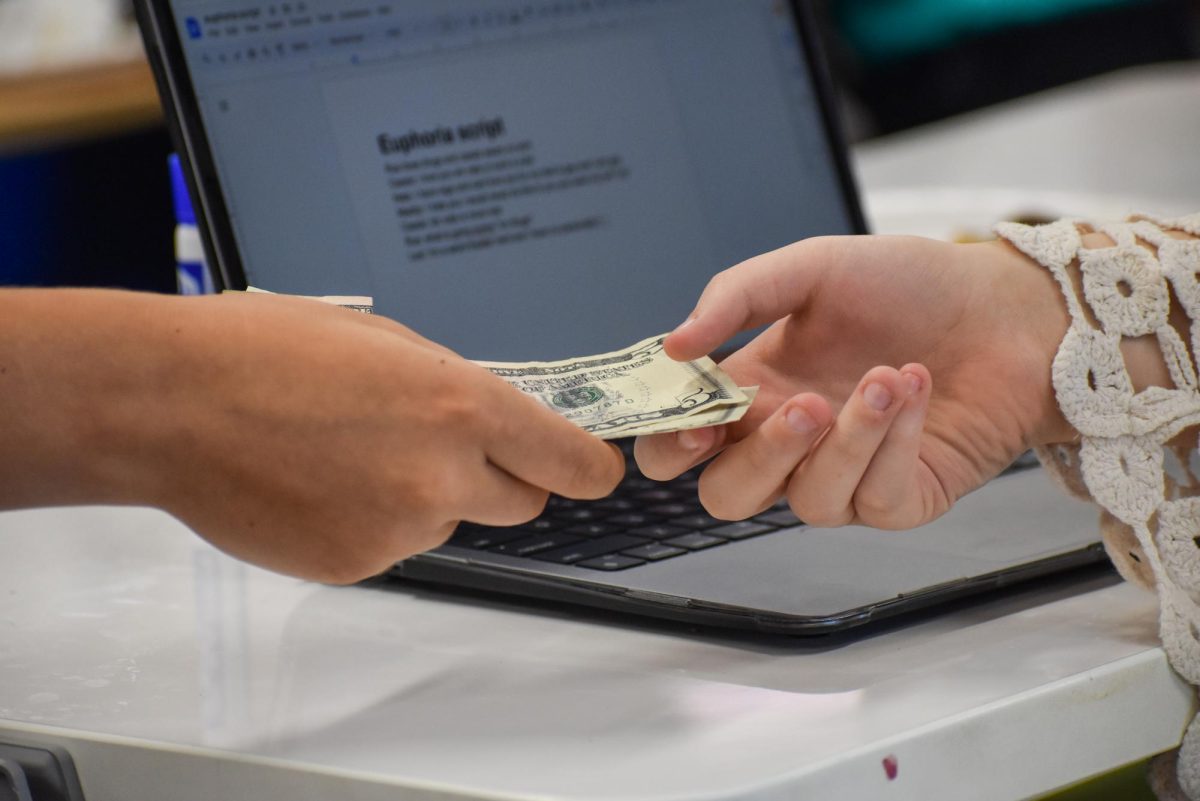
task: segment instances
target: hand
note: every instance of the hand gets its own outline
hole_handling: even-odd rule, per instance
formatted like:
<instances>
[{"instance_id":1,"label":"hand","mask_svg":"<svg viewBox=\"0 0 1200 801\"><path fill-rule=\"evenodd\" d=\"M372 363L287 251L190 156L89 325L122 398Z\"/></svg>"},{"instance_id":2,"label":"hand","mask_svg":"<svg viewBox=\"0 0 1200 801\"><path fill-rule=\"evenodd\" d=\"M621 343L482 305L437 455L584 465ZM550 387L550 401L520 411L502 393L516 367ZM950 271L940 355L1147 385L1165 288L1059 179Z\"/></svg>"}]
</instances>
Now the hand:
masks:
<instances>
[{"instance_id":1,"label":"hand","mask_svg":"<svg viewBox=\"0 0 1200 801\"><path fill-rule=\"evenodd\" d=\"M104 502L148 504L166 509L227 553L276 571L329 582L350 582L378 573L397 560L443 543L461 520L500 525L523 523L540 513L550 491L574 498L599 498L612 490L624 473L624 460L615 448L586 433L486 371L394 322L308 300L255 294L183 299L112 292L54 292L25 322L53 321L51 356L42 360L57 367L13 381L16 418L47 423L26 447L62 453L63 459L43 458L39 470L0 472L11 480L0 494L0 505L14 505L14 491L33 503ZM61 323L87 324L87 338ZM38 306L32 293L16 310ZM54 411L69 402L70 414Z\"/></svg>"},{"instance_id":2,"label":"hand","mask_svg":"<svg viewBox=\"0 0 1200 801\"><path fill-rule=\"evenodd\" d=\"M596 439L481 368L387 320L298 300L267 304L253 298L234 298L228 313L238 315L246 337L239 356L210 375L211 396L192 406L191 445L164 504L215 544L239 556L278 570L335 581L355 580L381 571L397 560L443 543L461 520L511 526L539 515L551 491L573 498L596 498L610 493L625 472L618 450Z\"/></svg>"},{"instance_id":3,"label":"hand","mask_svg":"<svg viewBox=\"0 0 1200 801\"><path fill-rule=\"evenodd\" d=\"M831 237L803 241L737 265L712 279L689 320L665 341L667 353L678 360L702 356L739 331L772 322L769 328L721 364L739 385L762 387L745 418L728 426L640 438L634 449L639 466L650 478L667 479L719 453L700 477L700 499L713 516L734 520L754 515L784 496L800 518L818 527L859 523L890 529L911 528L939 517L961 496L985 483L1031 445L1072 436L1057 409L1050 383L1050 363L1069 320L1051 275L1003 242L961 246L910 237Z\"/></svg>"}]
</instances>

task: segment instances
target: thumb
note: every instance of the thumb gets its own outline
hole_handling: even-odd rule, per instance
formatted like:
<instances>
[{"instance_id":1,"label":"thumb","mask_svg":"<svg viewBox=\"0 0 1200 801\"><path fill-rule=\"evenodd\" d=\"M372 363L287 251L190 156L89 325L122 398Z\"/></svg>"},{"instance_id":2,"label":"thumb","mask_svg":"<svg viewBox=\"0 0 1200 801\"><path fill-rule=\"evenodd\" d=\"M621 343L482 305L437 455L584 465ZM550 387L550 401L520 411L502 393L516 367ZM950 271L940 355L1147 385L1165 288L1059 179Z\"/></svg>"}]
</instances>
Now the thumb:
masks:
<instances>
[{"instance_id":1,"label":"thumb","mask_svg":"<svg viewBox=\"0 0 1200 801\"><path fill-rule=\"evenodd\" d=\"M803 307L830 261L839 241L845 242L850 237L819 237L798 242L744 261L714 276L703 292L694 310L684 323L675 329L664 342L664 349L671 358L678 360L695 359L710 353L738 332L775 321Z\"/></svg>"}]
</instances>

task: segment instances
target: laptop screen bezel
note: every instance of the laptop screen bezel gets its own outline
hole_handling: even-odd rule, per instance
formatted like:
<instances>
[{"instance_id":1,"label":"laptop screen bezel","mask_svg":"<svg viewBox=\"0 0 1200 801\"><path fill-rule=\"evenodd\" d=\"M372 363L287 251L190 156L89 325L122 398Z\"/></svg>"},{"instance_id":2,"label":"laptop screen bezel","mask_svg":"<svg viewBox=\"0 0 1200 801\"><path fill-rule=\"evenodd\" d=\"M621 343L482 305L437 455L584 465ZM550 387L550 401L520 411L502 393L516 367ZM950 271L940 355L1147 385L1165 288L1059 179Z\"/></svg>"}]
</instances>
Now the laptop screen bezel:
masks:
<instances>
[{"instance_id":1,"label":"laptop screen bezel","mask_svg":"<svg viewBox=\"0 0 1200 801\"><path fill-rule=\"evenodd\" d=\"M134 5L148 58L151 64L164 110L168 130L179 156L194 208L206 257L217 289L246 289L246 273L220 183L215 160L187 65L176 19L169 0L135 0ZM867 229L837 112L836 95L820 42L813 13L801 0L792 0L789 4L794 28L804 54L816 97L822 129L840 192L840 201L853 233L865 233Z\"/></svg>"}]
</instances>

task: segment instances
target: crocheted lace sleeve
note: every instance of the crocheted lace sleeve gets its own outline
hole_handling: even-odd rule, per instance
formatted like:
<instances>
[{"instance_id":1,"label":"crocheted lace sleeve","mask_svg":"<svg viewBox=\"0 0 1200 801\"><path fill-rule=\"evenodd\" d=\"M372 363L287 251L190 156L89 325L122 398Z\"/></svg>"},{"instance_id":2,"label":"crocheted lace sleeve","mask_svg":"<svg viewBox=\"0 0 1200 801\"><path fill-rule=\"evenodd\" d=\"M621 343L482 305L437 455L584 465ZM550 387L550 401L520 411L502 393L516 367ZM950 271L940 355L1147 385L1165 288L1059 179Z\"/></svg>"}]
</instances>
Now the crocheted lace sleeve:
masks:
<instances>
[{"instance_id":1,"label":"crocheted lace sleeve","mask_svg":"<svg viewBox=\"0 0 1200 801\"><path fill-rule=\"evenodd\" d=\"M1080 436L1077 441L1038 449L1039 458L1065 490L1102 506L1101 530L1106 550L1123 577L1156 590L1160 601L1160 637L1171 665L1188 682L1200 685L1200 485L1196 427L1200 425L1200 392L1194 355L1200 352L1200 240L1171 238L1166 231L1174 230L1200 236L1200 214L1168 220L1137 216L1124 223L1098 226L1066 219L1036 228L1007 222L996 226L996 233L1051 271L1063 292L1071 322L1052 364L1052 378L1059 408ZM1154 336L1174 387L1134 388L1120 349L1123 338ZM1200 801L1200 718L1186 732L1177 765L1178 785L1188 797ZM1106 234L1116 243L1112 247L1084 248L1081 235L1092 230ZM1171 323L1172 304L1187 315L1189 331L1177 331Z\"/></svg>"}]
</instances>

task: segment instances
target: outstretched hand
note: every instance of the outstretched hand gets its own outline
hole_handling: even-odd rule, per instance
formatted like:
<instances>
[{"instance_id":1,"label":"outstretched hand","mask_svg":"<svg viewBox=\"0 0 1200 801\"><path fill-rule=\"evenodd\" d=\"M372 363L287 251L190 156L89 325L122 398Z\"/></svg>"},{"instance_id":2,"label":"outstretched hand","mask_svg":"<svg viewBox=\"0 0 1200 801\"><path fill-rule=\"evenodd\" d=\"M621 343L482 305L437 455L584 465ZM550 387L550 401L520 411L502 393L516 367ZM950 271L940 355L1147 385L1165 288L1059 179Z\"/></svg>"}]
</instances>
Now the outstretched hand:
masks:
<instances>
[{"instance_id":1,"label":"outstretched hand","mask_svg":"<svg viewBox=\"0 0 1200 801\"><path fill-rule=\"evenodd\" d=\"M598 498L610 492L626 472L623 455L487 371L393 321L297 298L242 294L187 299L98 290L0 290L0 451L0 508L81 503L148 504L168 510L217 547L243 560L296 576L340 583L366 578L413 554L442 544L461 520L505 526L527 521L541 512L551 491L572 498Z\"/></svg>"},{"instance_id":2,"label":"outstretched hand","mask_svg":"<svg viewBox=\"0 0 1200 801\"><path fill-rule=\"evenodd\" d=\"M177 473L188 481L168 483L163 505L216 545L240 557L283 572L335 582L353 581L379 572L400 559L443 543L461 520L493 525L516 525L538 516L552 491L571 498L597 498L610 493L625 472L622 455L480 367L391 320L291 298L236 296L209 301L204 325L240 323L249 339L238 357L211 373L200 403L187 404L189 428L198 434Z\"/></svg>"},{"instance_id":3,"label":"outstretched hand","mask_svg":"<svg viewBox=\"0 0 1200 801\"><path fill-rule=\"evenodd\" d=\"M807 240L746 261L713 278L691 316L664 343L669 355L680 360L703 356L740 331L770 323L770 327L721 364L740 386L760 385L756 401L743 420L728 426L639 438L635 451L639 466L650 478L666 480L715 455L700 479L700 501L715 517L738 519L754 515L784 496L803 521L823 527L859 523L890 529L912 528L943 515L957 499L986 482L1030 446L1071 436L1056 407L1050 382L1050 363L1067 324L1066 312L1050 274L1004 243L957 245L910 237L830 237Z\"/></svg>"}]
</instances>

